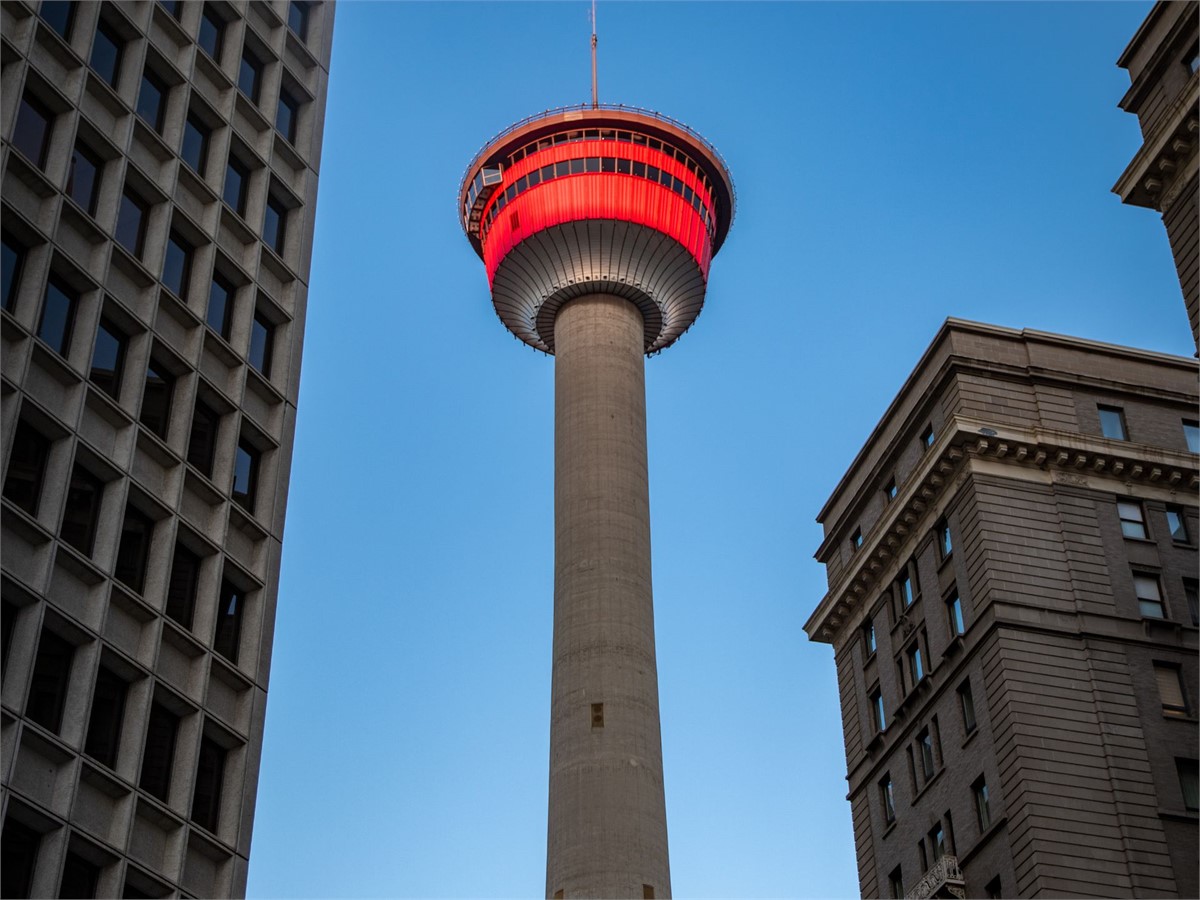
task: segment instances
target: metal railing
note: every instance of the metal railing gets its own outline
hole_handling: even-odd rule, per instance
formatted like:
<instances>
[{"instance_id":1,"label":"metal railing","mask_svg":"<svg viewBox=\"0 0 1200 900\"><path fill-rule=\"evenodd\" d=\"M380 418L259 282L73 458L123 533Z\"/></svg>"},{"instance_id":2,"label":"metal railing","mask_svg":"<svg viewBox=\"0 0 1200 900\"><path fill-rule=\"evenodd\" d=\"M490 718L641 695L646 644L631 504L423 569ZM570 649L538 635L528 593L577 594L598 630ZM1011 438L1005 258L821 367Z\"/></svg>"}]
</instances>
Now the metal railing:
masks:
<instances>
[{"instance_id":1,"label":"metal railing","mask_svg":"<svg viewBox=\"0 0 1200 900\"><path fill-rule=\"evenodd\" d=\"M906 900L924 900L938 896L938 891L943 887L954 897L965 898L964 881L957 857L950 855L943 855L905 895Z\"/></svg>"}]
</instances>

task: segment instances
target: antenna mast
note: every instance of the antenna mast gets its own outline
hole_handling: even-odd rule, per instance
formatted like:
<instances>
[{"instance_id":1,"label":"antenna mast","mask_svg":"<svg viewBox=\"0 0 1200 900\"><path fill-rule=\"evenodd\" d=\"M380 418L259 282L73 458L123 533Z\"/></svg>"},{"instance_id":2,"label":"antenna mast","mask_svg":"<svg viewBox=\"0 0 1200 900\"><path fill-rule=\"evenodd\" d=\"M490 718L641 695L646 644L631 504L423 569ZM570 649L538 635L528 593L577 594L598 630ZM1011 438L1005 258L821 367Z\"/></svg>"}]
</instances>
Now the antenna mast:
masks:
<instances>
[{"instance_id":1,"label":"antenna mast","mask_svg":"<svg viewBox=\"0 0 1200 900\"><path fill-rule=\"evenodd\" d=\"M592 25L591 44L592 90L592 108L598 108L597 64L597 46L596 23L595 0L592 0L591 21Z\"/></svg>"}]
</instances>

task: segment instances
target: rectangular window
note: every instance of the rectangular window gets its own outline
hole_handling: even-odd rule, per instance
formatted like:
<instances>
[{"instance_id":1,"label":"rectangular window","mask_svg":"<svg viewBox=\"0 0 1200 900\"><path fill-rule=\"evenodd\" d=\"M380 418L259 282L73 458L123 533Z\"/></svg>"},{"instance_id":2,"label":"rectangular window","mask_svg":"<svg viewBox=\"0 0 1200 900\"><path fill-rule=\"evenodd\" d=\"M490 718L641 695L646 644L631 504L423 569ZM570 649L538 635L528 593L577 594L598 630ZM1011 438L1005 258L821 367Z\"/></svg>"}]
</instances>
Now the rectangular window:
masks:
<instances>
[{"instance_id":1,"label":"rectangular window","mask_svg":"<svg viewBox=\"0 0 1200 900\"><path fill-rule=\"evenodd\" d=\"M862 545L863 541L861 529L857 527L850 537L851 549L857 551Z\"/></svg>"},{"instance_id":2,"label":"rectangular window","mask_svg":"<svg viewBox=\"0 0 1200 900\"><path fill-rule=\"evenodd\" d=\"M930 730L927 726L919 732L917 737L918 751L922 775L926 782L933 777L936 772L932 736Z\"/></svg>"},{"instance_id":3,"label":"rectangular window","mask_svg":"<svg viewBox=\"0 0 1200 900\"><path fill-rule=\"evenodd\" d=\"M1001 900L1004 896L1000 876L997 875L989 881L985 888L985 897L989 900Z\"/></svg>"},{"instance_id":4,"label":"rectangular window","mask_svg":"<svg viewBox=\"0 0 1200 900\"><path fill-rule=\"evenodd\" d=\"M300 0L290 0L288 8L288 26L303 43L307 38L309 15L309 4Z\"/></svg>"},{"instance_id":5,"label":"rectangular window","mask_svg":"<svg viewBox=\"0 0 1200 900\"><path fill-rule=\"evenodd\" d=\"M197 43L209 56L215 60L219 58L224 28L224 24L211 7L207 4L203 8L197 39Z\"/></svg>"},{"instance_id":6,"label":"rectangular window","mask_svg":"<svg viewBox=\"0 0 1200 900\"><path fill-rule=\"evenodd\" d=\"M197 399L192 420L186 460L206 476L211 478L213 467L217 434L220 419L220 415L202 400Z\"/></svg>"},{"instance_id":7,"label":"rectangular window","mask_svg":"<svg viewBox=\"0 0 1200 900\"><path fill-rule=\"evenodd\" d=\"M263 242L278 255L283 257L286 234L287 208L275 197L269 197L266 206L262 236Z\"/></svg>"},{"instance_id":8,"label":"rectangular window","mask_svg":"<svg viewBox=\"0 0 1200 900\"><path fill-rule=\"evenodd\" d=\"M889 886L889 896L895 900L900 900L905 896L904 892L901 866L897 866L888 876Z\"/></svg>"},{"instance_id":9,"label":"rectangular window","mask_svg":"<svg viewBox=\"0 0 1200 900\"><path fill-rule=\"evenodd\" d=\"M191 820L215 833L219 819L220 802L227 751L206 734L202 739L199 752L198 765L192 803Z\"/></svg>"},{"instance_id":10,"label":"rectangular window","mask_svg":"<svg viewBox=\"0 0 1200 900\"><path fill-rule=\"evenodd\" d=\"M1193 626L1200 625L1200 587L1196 579L1184 578L1183 581L1184 592L1189 614L1189 620Z\"/></svg>"},{"instance_id":11,"label":"rectangular window","mask_svg":"<svg viewBox=\"0 0 1200 900\"><path fill-rule=\"evenodd\" d=\"M200 557L177 541L174 551L168 585L165 611L167 616L189 630L192 625L201 561Z\"/></svg>"},{"instance_id":12,"label":"rectangular window","mask_svg":"<svg viewBox=\"0 0 1200 900\"><path fill-rule=\"evenodd\" d=\"M148 205L142 198L127 185L121 199L115 235L118 242L133 255L140 259L144 243Z\"/></svg>"},{"instance_id":13,"label":"rectangular window","mask_svg":"<svg viewBox=\"0 0 1200 900\"><path fill-rule=\"evenodd\" d=\"M921 651L919 643L915 643L906 650L906 656L909 681L909 689L913 688L923 679L924 675Z\"/></svg>"},{"instance_id":14,"label":"rectangular window","mask_svg":"<svg viewBox=\"0 0 1200 900\"><path fill-rule=\"evenodd\" d=\"M159 5L173 18L179 19L182 8L182 0L158 0Z\"/></svg>"},{"instance_id":15,"label":"rectangular window","mask_svg":"<svg viewBox=\"0 0 1200 900\"><path fill-rule=\"evenodd\" d=\"M94 691L85 746L86 753L109 768L115 767L118 751L127 691L127 683L105 666L100 665Z\"/></svg>"},{"instance_id":16,"label":"rectangular window","mask_svg":"<svg viewBox=\"0 0 1200 900\"><path fill-rule=\"evenodd\" d=\"M172 396L175 378L161 364L152 357L146 371L140 420L149 430L165 440L167 435Z\"/></svg>"},{"instance_id":17,"label":"rectangular window","mask_svg":"<svg viewBox=\"0 0 1200 900\"><path fill-rule=\"evenodd\" d=\"M89 377L93 384L115 399L119 399L119 392L124 358L126 338L109 319L102 318L98 327L93 352Z\"/></svg>"},{"instance_id":18,"label":"rectangular window","mask_svg":"<svg viewBox=\"0 0 1200 900\"><path fill-rule=\"evenodd\" d=\"M90 558L92 552L103 488L103 483L77 462L73 465L60 531L60 538Z\"/></svg>"},{"instance_id":19,"label":"rectangular window","mask_svg":"<svg viewBox=\"0 0 1200 900\"><path fill-rule=\"evenodd\" d=\"M877 647L876 642L876 638L873 620L868 619L863 628L864 649L867 657L872 656L876 651Z\"/></svg>"},{"instance_id":20,"label":"rectangular window","mask_svg":"<svg viewBox=\"0 0 1200 900\"><path fill-rule=\"evenodd\" d=\"M989 791L985 780L982 776L973 783L972 788L978 826L981 834L991 826L990 804Z\"/></svg>"},{"instance_id":21,"label":"rectangular window","mask_svg":"<svg viewBox=\"0 0 1200 900\"><path fill-rule=\"evenodd\" d=\"M20 278L26 251L25 246L5 231L2 235L2 298L3 308L10 311L14 308L20 282Z\"/></svg>"},{"instance_id":22,"label":"rectangular window","mask_svg":"<svg viewBox=\"0 0 1200 900\"><path fill-rule=\"evenodd\" d=\"M909 574L907 571L900 576L897 582L897 587L901 603L902 609L907 609L913 604L914 598L912 582Z\"/></svg>"},{"instance_id":23,"label":"rectangular window","mask_svg":"<svg viewBox=\"0 0 1200 900\"><path fill-rule=\"evenodd\" d=\"M122 528L114 574L117 579L139 594L143 593L147 563L154 524L152 519L131 505L127 504Z\"/></svg>"},{"instance_id":24,"label":"rectangular window","mask_svg":"<svg viewBox=\"0 0 1200 900\"><path fill-rule=\"evenodd\" d=\"M40 169L44 169L50 133L50 125L53 115L46 106L27 92L20 102L12 139L12 144Z\"/></svg>"},{"instance_id":25,"label":"rectangular window","mask_svg":"<svg viewBox=\"0 0 1200 900\"><path fill-rule=\"evenodd\" d=\"M891 477L886 483L883 490L886 500L889 501L894 500L897 494L897 488L895 478Z\"/></svg>"},{"instance_id":26,"label":"rectangular window","mask_svg":"<svg viewBox=\"0 0 1200 900\"><path fill-rule=\"evenodd\" d=\"M290 92L281 88L277 106L276 129L288 142L294 145L296 141L298 118L300 103Z\"/></svg>"},{"instance_id":27,"label":"rectangular window","mask_svg":"<svg viewBox=\"0 0 1200 900\"><path fill-rule=\"evenodd\" d=\"M1191 759L1177 759L1176 762L1183 803L1186 810L1193 812L1200 810L1200 774L1198 774L1198 761Z\"/></svg>"},{"instance_id":28,"label":"rectangular window","mask_svg":"<svg viewBox=\"0 0 1200 900\"><path fill-rule=\"evenodd\" d=\"M61 898L89 898L97 896L97 886L100 874L100 866L78 854L73 850L69 850L65 857L58 895Z\"/></svg>"},{"instance_id":29,"label":"rectangular window","mask_svg":"<svg viewBox=\"0 0 1200 900\"><path fill-rule=\"evenodd\" d=\"M896 817L895 808L894 789L890 773L886 773L879 783L880 796L885 822L889 824L893 823Z\"/></svg>"},{"instance_id":30,"label":"rectangular window","mask_svg":"<svg viewBox=\"0 0 1200 900\"><path fill-rule=\"evenodd\" d=\"M218 602L216 628L213 643L213 650L236 664L239 658L241 625L244 603L244 593L226 579L222 579Z\"/></svg>"},{"instance_id":31,"label":"rectangular window","mask_svg":"<svg viewBox=\"0 0 1200 900\"><path fill-rule=\"evenodd\" d=\"M938 540L941 557L944 559L950 556L953 551L953 544L951 530L949 524L943 521L938 527Z\"/></svg>"},{"instance_id":32,"label":"rectangular window","mask_svg":"<svg viewBox=\"0 0 1200 900\"><path fill-rule=\"evenodd\" d=\"M183 137L180 154L182 159L196 172L203 177L205 167L211 130L193 114L189 114L185 122Z\"/></svg>"},{"instance_id":33,"label":"rectangular window","mask_svg":"<svg viewBox=\"0 0 1200 900\"><path fill-rule=\"evenodd\" d=\"M1127 434L1124 417L1123 410L1117 407L1098 406L1098 411L1102 435L1107 438L1115 440L1127 440Z\"/></svg>"},{"instance_id":34,"label":"rectangular window","mask_svg":"<svg viewBox=\"0 0 1200 900\"><path fill-rule=\"evenodd\" d=\"M1165 610L1157 577L1150 575L1134 573L1133 580L1140 613L1144 618L1165 619Z\"/></svg>"},{"instance_id":35,"label":"rectangular window","mask_svg":"<svg viewBox=\"0 0 1200 900\"><path fill-rule=\"evenodd\" d=\"M947 613L950 626L950 633L952 637L965 634L965 628L961 600L956 590L950 596L946 602Z\"/></svg>"},{"instance_id":36,"label":"rectangular window","mask_svg":"<svg viewBox=\"0 0 1200 900\"><path fill-rule=\"evenodd\" d=\"M945 833L941 824L937 823L930 831L928 835L928 839L931 859L936 862L946 855L946 842Z\"/></svg>"},{"instance_id":37,"label":"rectangular window","mask_svg":"<svg viewBox=\"0 0 1200 900\"><path fill-rule=\"evenodd\" d=\"M932 425L930 423L920 435L920 441L923 449L931 448L935 440L935 433Z\"/></svg>"},{"instance_id":38,"label":"rectangular window","mask_svg":"<svg viewBox=\"0 0 1200 900\"><path fill-rule=\"evenodd\" d=\"M870 701L872 713L877 731L881 733L886 729L886 721L883 698L880 689L875 689L870 696Z\"/></svg>"},{"instance_id":39,"label":"rectangular window","mask_svg":"<svg viewBox=\"0 0 1200 900\"><path fill-rule=\"evenodd\" d=\"M1173 542L1187 544L1189 540L1184 510L1180 507L1168 506L1166 509L1166 516L1169 532Z\"/></svg>"},{"instance_id":40,"label":"rectangular window","mask_svg":"<svg viewBox=\"0 0 1200 900\"><path fill-rule=\"evenodd\" d=\"M152 704L149 717L144 752L139 780L139 787L163 801L168 801L176 739L180 718L157 701Z\"/></svg>"},{"instance_id":41,"label":"rectangular window","mask_svg":"<svg viewBox=\"0 0 1200 900\"><path fill-rule=\"evenodd\" d=\"M235 456L234 479L232 489L232 499L248 511L254 513L256 486L260 455L258 450L242 439L238 444Z\"/></svg>"},{"instance_id":42,"label":"rectangular window","mask_svg":"<svg viewBox=\"0 0 1200 900\"><path fill-rule=\"evenodd\" d=\"M39 17L65 40L69 40L69 36L75 11L75 3L70 0L43 0L39 9Z\"/></svg>"},{"instance_id":43,"label":"rectangular window","mask_svg":"<svg viewBox=\"0 0 1200 900\"><path fill-rule=\"evenodd\" d=\"M919 865L919 871L927 871L929 866L927 853L924 840L920 840L917 842L917 846Z\"/></svg>"},{"instance_id":44,"label":"rectangular window","mask_svg":"<svg viewBox=\"0 0 1200 900\"><path fill-rule=\"evenodd\" d=\"M209 301L206 320L209 327L228 340L231 326L233 308L234 286L218 272L214 272L210 286Z\"/></svg>"},{"instance_id":45,"label":"rectangular window","mask_svg":"<svg viewBox=\"0 0 1200 900\"><path fill-rule=\"evenodd\" d=\"M1127 538L1146 539L1147 535L1141 503L1134 501L1117 501L1117 509L1123 535Z\"/></svg>"},{"instance_id":46,"label":"rectangular window","mask_svg":"<svg viewBox=\"0 0 1200 900\"><path fill-rule=\"evenodd\" d=\"M105 82L115 89L117 85L124 42L110 25L102 19L98 24L93 43L90 59L90 66Z\"/></svg>"},{"instance_id":47,"label":"rectangular window","mask_svg":"<svg viewBox=\"0 0 1200 900\"><path fill-rule=\"evenodd\" d=\"M66 189L67 195L90 216L94 217L99 184L99 175L103 162L86 146L77 142L73 151Z\"/></svg>"},{"instance_id":48,"label":"rectangular window","mask_svg":"<svg viewBox=\"0 0 1200 900\"><path fill-rule=\"evenodd\" d=\"M230 156L228 160L223 195L223 199L235 212L244 217L245 213L248 179L248 170L235 157Z\"/></svg>"},{"instance_id":49,"label":"rectangular window","mask_svg":"<svg viewBox=\"0 0 1200 900\"><path fill-rule=\"evenodd\" d=\"M1171 717L1188 717L1189 711L1183 685L1181 669L1171 664L1154 663L1154 671L1162 705L1163 715Z\"/></svg>"},{"instance_id":50,"label":"rectangular window","mask_svg":"<svg viewBox=\"0 0 1200 900\"><path fill-rule=\"evenodd\" d=\"M1193 453L1200 453L1200 422L1185 420L1182 423L1187 449Z\"/></svg>"},{"instance_id":51,"label":"rectangular window","mask_svg":"<svg viewBox=\"0 0 1200 900\"><path fill-rule=\"evenodd\" d=\"M957 692L959 699L965 733L970 734L977 728L977 722L971 686L968 679L960 685Z\"/></svg>"},{"instance_id":52,"label":"rectangular window","mask_svg":"<svg viewBox=\"0 0 1200 900\"><path fill-rule=\"evenodd\" d=\"M165 117L167 87L163 80L150 70L144 70L136 106L136 112L155 132L161 134Z\"/></svg>"},{"instance_id":53,"label":"rectangular window","mask_svg":"<svg viewBox=\"0 0 1200 900\"><path fill-rule=\"evenodd\" d=\"M63 638L43 626L40 637L30 684L25 716L54 733L58 733L64 708L75 647Z\"/></svg>"},{"instance_id":54,"label":"rectangular window","mask_svg":"<svg viewBox=\"0 0 1200 900\"><path fill-rule=\"evenodd\" d=\"M76 292L55 276L51 276L47 284L41 318L38 329L38 335L50 348L65 358L68 354L78 296Z\"/></svg>"},{"instance_id":55,"label":"rectangular window","mask_svg":"<svg viewBox=\"0 0 1200 900\"><path fill-rule=\"evenodd\" d=\"M33 874L40 846L41 834L16 819L10 811L5 818L0 838L0 893L5 897L32 897Z\"/></svg>"},{"instance_id":56,"label":"rectangular window","mask_svg":"<svg viewBox=\"0 0 1200 900\"><path fill-rule=\"evenodd\" d=\"M164 286L178 297L186 300L193 248L177 232L171 231L168 239L163 268L162 279Z\"/></svg>"},{"instance_id":57,"label":"rectangular window","mask_svg":"<svg viewBox=\"0 0 1200 900\"><path fill-rule=\"evenodd\" d=\"M243 51L239 67L238 82L239 89L254 103L258 104L262 72L262 63L247 46Z\"/></svg>"},{"instance_id":58,"label":"rectangular window","mask_svg":"<svg viewBox=\"0 0 1200 900\"><path fill-rule=\"evenodd\" d=\"M260 313L256 311L251 328L251 338L248 357L249 363L265 377L269 377L272 355L274 330L275 326Z\"/></svg>"},{"instance_id":59,"label":"rectangular window","mask_svg":"<svg viewBox=\"0 0 1200 900\"><path fill-rule=\"evenodd\" d=\"M11 502L31 515L36 517L43 483L50 442L24 419L20 419L16 427L6 475L3 487L3 496Z\"/></svg>"}]
</instances>

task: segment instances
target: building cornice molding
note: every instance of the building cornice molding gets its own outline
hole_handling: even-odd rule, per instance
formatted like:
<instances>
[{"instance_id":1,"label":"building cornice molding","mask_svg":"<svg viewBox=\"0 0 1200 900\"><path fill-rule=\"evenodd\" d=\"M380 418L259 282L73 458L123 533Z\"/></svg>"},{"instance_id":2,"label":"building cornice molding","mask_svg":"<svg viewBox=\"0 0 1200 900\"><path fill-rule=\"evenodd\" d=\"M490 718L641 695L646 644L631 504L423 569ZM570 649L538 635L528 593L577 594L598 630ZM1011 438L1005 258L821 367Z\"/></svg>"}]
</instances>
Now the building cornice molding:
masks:
<instances>
[{"instance_id":1,"label":"building cornice molding","mask_svg":"<svg viewBox=\"0 0 1200 900\"><path fill-rule=\"evenodd\" d=\"M1194 73L1169 110L1161 115L1158 126L1146 139L1111 190L1126 204L1166 211L1182 189L1197 172L1197 142L1200 135L1200 119L1196 111L1200 101L1200 71Z\"/></svg>"}]
</instances>

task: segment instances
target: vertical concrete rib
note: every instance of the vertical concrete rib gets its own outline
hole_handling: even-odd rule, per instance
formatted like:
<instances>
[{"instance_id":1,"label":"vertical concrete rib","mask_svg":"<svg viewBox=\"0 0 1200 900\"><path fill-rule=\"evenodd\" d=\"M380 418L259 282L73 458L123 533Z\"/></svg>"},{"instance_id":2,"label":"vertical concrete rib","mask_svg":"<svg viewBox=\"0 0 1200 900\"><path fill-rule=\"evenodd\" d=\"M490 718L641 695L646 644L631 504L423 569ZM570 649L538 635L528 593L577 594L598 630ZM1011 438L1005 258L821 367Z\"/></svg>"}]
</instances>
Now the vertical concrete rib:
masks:
<instances>
[{"instance_id":1,"label":"vertical concrete rib","mask_svg":"<svg viewBox=\"0 0 1200 900\"><path fill-rule=\"evenodd\" d=\"M643 897L647 885L656 897L670 897L670 887L652 601L642 313L631 301L602 293L568 300L555 320L555 573L553 672L546 897Z\"/></svg>"}]
</instances>

